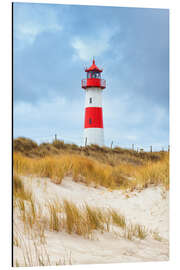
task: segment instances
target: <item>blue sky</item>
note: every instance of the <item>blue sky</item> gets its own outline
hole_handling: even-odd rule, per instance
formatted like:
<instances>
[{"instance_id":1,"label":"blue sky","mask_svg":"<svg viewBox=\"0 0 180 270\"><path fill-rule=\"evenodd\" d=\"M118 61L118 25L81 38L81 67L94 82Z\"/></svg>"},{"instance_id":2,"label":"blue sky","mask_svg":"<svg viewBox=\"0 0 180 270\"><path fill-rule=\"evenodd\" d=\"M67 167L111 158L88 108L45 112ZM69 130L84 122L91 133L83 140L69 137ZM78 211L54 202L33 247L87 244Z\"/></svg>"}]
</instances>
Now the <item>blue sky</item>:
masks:
<instances>
[{"instance_id":1,"label":"blue sky","mask_svg":"<svg viewBox=\"0 0 180 270\"><path fill-rule=\"evenodd\" d=\"M97 66L104 68L103 77L107 82L107 88L103 93L104 132L106 145L110 145L112 140L115 145L130 147L133 143L137 146L141 146L148 150L151 144L156 149L169 145L169 11L164 9L130 8L43 4L15 3L13 28L14 38L14 137L23 136L31 138L39 142L46 141L52 141L54 134L68 142L82 143L84 116L84 104L85 94L81 87L81 79L85 78L84 66L90 66L94 55Z\"/></svg>"}]
</instances>

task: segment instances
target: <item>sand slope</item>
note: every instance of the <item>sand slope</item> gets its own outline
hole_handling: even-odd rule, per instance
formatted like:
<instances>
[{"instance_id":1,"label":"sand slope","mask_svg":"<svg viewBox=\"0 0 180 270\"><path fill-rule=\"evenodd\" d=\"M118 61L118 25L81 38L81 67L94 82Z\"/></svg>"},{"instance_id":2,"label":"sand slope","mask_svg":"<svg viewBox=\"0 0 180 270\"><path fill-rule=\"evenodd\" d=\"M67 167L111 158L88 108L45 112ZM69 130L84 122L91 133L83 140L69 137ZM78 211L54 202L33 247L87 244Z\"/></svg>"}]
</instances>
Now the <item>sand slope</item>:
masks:
<instances>
[{"instance_id":1,"label":"sand slope","mask_svg":"<svg viewBox=\"0 0 180 270\"><path fill-rule=\"evenodd\" d=\"M43 205L49 200L53 200L54 198L71 200L79 205L85 202L90 205L105 208L112 208L121 213L131 222L147 226L148 230L158 232L160 236L160 241L156 240L150 235L144 240L127 240L112 231L105 233L95 232L92 239L86 239L74 234L70 235L64 232L52 232L46 231L46 248L53 262L55 262L61 257L66 261L74 264L97 263L115 263L124 262L147 261L157 261L168 260L168 229L168 224L169 212L168 207L169 193L161 187L151 187L142 191L126 192L118 190L111 191L104 188L99 188L89 187L81 183L74 182L70 177L66 177L60 185L55 185L46 178L36 178L24 177L24 181L27 186L31 185L36 199ZM18 247L14 247L14 257L23 262L22 250ZM15 224L18 224L19 230L21 230L21 224L17 219Z\"/></svg>"}]
</instances>

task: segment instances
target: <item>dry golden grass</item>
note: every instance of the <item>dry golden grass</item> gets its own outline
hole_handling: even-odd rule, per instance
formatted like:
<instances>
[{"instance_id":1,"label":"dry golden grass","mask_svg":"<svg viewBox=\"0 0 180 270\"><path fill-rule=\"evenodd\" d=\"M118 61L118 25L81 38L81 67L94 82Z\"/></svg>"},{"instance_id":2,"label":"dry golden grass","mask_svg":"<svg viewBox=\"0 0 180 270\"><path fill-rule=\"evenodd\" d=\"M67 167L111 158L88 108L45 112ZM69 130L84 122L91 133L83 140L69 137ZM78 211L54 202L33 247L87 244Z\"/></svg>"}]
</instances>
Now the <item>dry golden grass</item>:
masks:
<instances>
[{"instance_id":1,"label":"dry golden grass","mask_svg":"<svg viewBox=\"0 0 180 270\"><path fill-rule=\"evenodd\" d=\"M114 224L122 228L125 228L126 226L126 221L124 216L119 214L114 210L111 210L112 221L113 223Z\"/></svg>"},{"instance_id":2,"label":"dry golden grass","mask_svg":"<svg viewBox=\"0 0 180 270\"><path fill-rule=\"evenodd\" d=\"M20 197L15 197L14 213L21 221L24 227L24 233L28 235L30 231L36 231L41 243L45 243L45 235L44 231L47 230L59 232L60 231L65 231L70 234L74 233L78 235L82 236L86 238L92 238L93 232L98 230L102 232L106 231L110 231L110 225L115 225L119 227L124 230L124 237L130 239L133 237L136 237L142 239L146 237L145 230L146 229L139 225L127 225L127 223L124 216L119 214L114 209L109 210L105 210L100 208L94 207L90 207L89 205L85 204L78 207L72 202L65 200L61 202L57 200L48 202L48 204L42 206L34 200L33 195L29 201L24 200ZM17 247L18 243L17 234L14 237L14 243Z\"/></svg>"},{"instance_id":3,"label":"dry golden grass","mask_svg":"<svg viewBox=\"0 0 180 270\"><path fill-rule=\"evenodd\" d=\"M86 222L88 223L91 230L104 230L104 225L107 221L109 219L105 218L107 217L107 214L104 210L104 212L100 209L91 207L86 204L85 209Z\"/></svg>"},{"instance_id":4,"label":"dry golden grass","mask_svg":"<svg viewBox=\"0 0 180 270\"><path fill-rule=\"evenodd\" d=\"M168 191L169 187L169 158L168 153L164 158L164 159L155 163L151 162L148 161L145 165L141 166L136 170L134 171L134 175L136 179L135 184L138 185L139 185L144 188L148 186L149 185L163 185Z\"/></svg>"},{"instance_id":5,"label":"dry golden grass","mask_svg":"<svg viewBox=\"0 0 180 270\"><path fill-rule=\"evenodd\" d=\"M96 187L100 185L112 189L116 188L125 189L145 188L151 185L163 185L167 189L169 189L169 157L168 153L164 153L160 161L147 161L140 165L133 165L130 163L122 163L116 166L107 165L102 163L89 157L81 156L83 155L66 154L58 156L52 156L41 158L30 158L18 153L14 153L14 175L31 175L50 178L53 183L60 184L65 176L71 175L74 181L78 181L83 182L88 185L92 184Z\"/></svg>"},{"instance_id":6,"label":"dry golden grass","mask_svg":"<svg viewBox=\"0 0 180 270\"><path fill-rule=\"evenodd\" d=\"M30 201L32 197L32 191L30 190L26 190L24 186L24 184L21 178L22 177L20 177L16 174L14 174L13 177L13 196L16 198L22 198L20 199Z\"/></svg>"},{"instance_id":7,"label":"dry golden grass","mask_svg":"<svg viewBox=\"0 0 180 270\"><path fill-rule=\"evenodd\" d=\"M64 257L55 262L50 260L50 257L46 249L46 243L45 231L53 231L57 232L64 231L70 234L76 234L92 240L95 231L106 232L113 232L116 237L117 232L117 228L115 232L114 231L113 226L119 227L120 231L120 236L129 240L140 239L144 239L150 234L156 241L161 241L161 239L157 232L149 232L146 227L138 224L133 224L127 221L125 217L113 209L105 209L94 207L84 204L78 207L72 202L66 200L62 201L58 201L58 199L51 201L44 205L37 203L37 202L32 195L27 201L26 196L22 199L21 196L16 196L14 199L16 203L14 205L14 216L16 216L16 222L19 218L24 229L17 230L15 222L14 224L15 230L14 229L13 243L14 247L20 248L23 254L24 262L14 259L14 266L43 266L57 264L55 265L71 264L71 256Z\"/></svg>"},{"instance_id":8,"label":"dry golden grass","mask_svg":"<svg viewBox=\"0 0 180 270\"><path fill-rule=\"evenodd\" d=\"M134 238L138 238L142 240L146 238L148 234L148 231L146 227L138 224L128 224L130 225L126 225L124 229L124 235L123 233L124 238L125 238L129 240L133 240Z\"/></svg>"},{"instance_id":9,"label":"dry golden grass","mask_svg":"<svg viewBox=\"0 0 180 270\"><path fill-rule=\"evenodd\" d=\"M61 210L60 211L61 207L60 205L57 201L53 201L55 202L48 203L49 217L49 226L50 230L54 231L58 231L62 230L62 223L60 217L59 219L59 214Z\"/></svg>"},{"instance_id":10,"label":"dry golden grass","mask_svg":"<svg viewBox=\"0 0 180 270\"><path fill-rule=\"evenodd\" d=\"M84 204L78 207L72 202L66 200L60 201L57 199L42 206L35 200L32 190L25 185L22 176L33 176L46 177L50 178L53 183L60 184L65 176L72 176L73 181L82 182L87 185L93 185L94 187L103 186L110 190L115 189L124 189L129 191L146 188L150 185L159 185L164 186L168 191L169 187L169 153L137 153L119 148L111 149L106 147L90 146L83 148L78 147L75 145L67 145L61 142L56 142L39 146L23 139L24 146L21 145L22 139L15 146L21 150L19 152L15 152L13 156L13 195L14 215L23 225L23 234L34 240L33 251L28 244L23 241L16 232L13 237L13 243L16 248L22 248L24 260L23 266L62 264L66 264L66 259L60 258L58 262L51 262L45 247L46 242L45 231L53 231L57 232L64 231L70 234L76 234L92 240L94 231L108 232L112 230L115 225L120 230L121 236L127 239L132 240L136 238L141 239L145 239L149 232L143 225L129 223L125 217L118 212L112 209L106 210ZM162 240L158 233L154 232L151 236L156 240L160 241ZM19 267L22 263L15 259L14 265ZM70 264L72 258L68 256L67 263ZM32 253L36 254L34 261ZM41 153L45 150L45 154ZM51 155L47 155L50 151ZM42 245L42 249L38 248ZM163 198L166 195L162 194Z\"/></svg>"},{"instance_id":11,"label":"dry golden grass","mask_svg":"<svg viewBox=\"0 0 180 270\"><path fill-rule=\"evenodd\" d=\"M15 174L18 175L34 175L42 177L47 177L51 178L52 182L57 183L55 184L60 184L64 176L65 170L64 164L64 160L60 159L56 157L48 157L36 159L31 159L33 158L26 157L19 153L14 153L13 164L13 169Z\"/></svg>"},{"instance_id":12,"label":"dry golden grass","mask_svg":"<svg viewBox=\"0 0 180 270\"><path fill-rule=\"evenodd\" d=\"M81 210L77 208L75 204L66 200L64 200L64 206L65 216L64 225L66 230L69 234L74 233L85 236L89 233L88 230L88 225L86 224L84 216Z\"/></svg>"},{"instance_id":13,"label":"dry golden grass","mask_svg":"<svg viewBox=\"0 0 180 270\"><path fill-rule=\"evenodd\" d=\"M14 150L19 151L14 153L14 164L13 166L15 175L33 175L43 177L49 177L53 183L60 184L65 175L71 175L74 181L81 181L88 185L93 183L95 187L99 185L112 189L117 188L126 189L145 188L151 184L158 185L163 185L169 190L169 153L165 152L150 153L146 152L139 153L135 151L124 149L117 147L113 149L106 147L100 147L96 145L93 145L85 147L79 147L76 145L66 144L62 141L57 140L50 144L42 144L38 146L36 143L28 139L23 138L14 139ZM47 151L46 155L36 155L35 153L45 148ZM27 157L32 155L33 157ZM52 148L57 150L52 150Z\"/></svg>"},{"instance_id":14,"label":"dry golden grass","mask_svg":"<svg viewBox=\"0 0 180 270\"><path fill-rule=\"evenodd\" d=\"M88 206L87 204L82 206L78 208L74 203L66 200L65 199L63 203L64 207L64 211L65 215L64 222L64 227L67 233L75 233L84 237L89 238L91 237L94 230L98 230L105 231L104 226L106 222L106 216L107 214L100 209Z\"/></svg>"},{"instance_id":15,"label":"dry golden grass","mask_svg":"<svg viewBox=\"0 0 180 270\"><path fill-rule=\"evenodd\" d=\"M121 147L116 147L112 149L106 146L102 147L96 145L92 145L84 147L82 146L78 146L74 144L67 144L60 140L56 140L51 143L42 143L39 145L35 142L30 139L26 138L19 137L19 138L13 140L13 146L14 152L19 152L26 156L34 158L58 155L71 154L87 156L92 158L102 163L114 166L118 165L122 163L127 163L137 165L143 164L144 161L156 161L160 160L163 156L165 152L138 152L133 150L120 148Z\"/></svg>"}]
</instances>

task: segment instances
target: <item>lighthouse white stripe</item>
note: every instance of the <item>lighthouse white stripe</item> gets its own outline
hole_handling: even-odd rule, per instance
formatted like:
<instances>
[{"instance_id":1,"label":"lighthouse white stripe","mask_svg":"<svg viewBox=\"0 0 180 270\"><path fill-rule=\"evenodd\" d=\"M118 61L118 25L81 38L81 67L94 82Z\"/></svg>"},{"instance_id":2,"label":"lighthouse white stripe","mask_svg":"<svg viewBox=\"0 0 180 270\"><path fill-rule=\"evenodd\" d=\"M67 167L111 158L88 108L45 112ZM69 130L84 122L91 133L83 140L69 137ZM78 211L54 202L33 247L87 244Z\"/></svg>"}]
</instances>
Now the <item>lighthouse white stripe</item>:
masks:
<instances>
[{"instance_id":1,"label":"lighthouse white stripe","mask_svg":"<svg viewBox=\"0 0 180 270\"><path fill-rule=\"evenodd\" d=\"M100 88L92 87L94 88L89 88L85 90L86 94L85 99L85 107L102 107L102 90Z\"/></svg>"},{"instance_id":2,"label":"lighthouse white stripe","mask_svg":"<svg viewBox=\"0 0 180 270\"><path fill-rule=\"evenodd\" d=\"M87 145L93 144L96 144L100 146L103 146L104 144L104 132L103 128L87 128L85 129L84 130L84 146L86 142Z\"/></svg>"}]
</instances>

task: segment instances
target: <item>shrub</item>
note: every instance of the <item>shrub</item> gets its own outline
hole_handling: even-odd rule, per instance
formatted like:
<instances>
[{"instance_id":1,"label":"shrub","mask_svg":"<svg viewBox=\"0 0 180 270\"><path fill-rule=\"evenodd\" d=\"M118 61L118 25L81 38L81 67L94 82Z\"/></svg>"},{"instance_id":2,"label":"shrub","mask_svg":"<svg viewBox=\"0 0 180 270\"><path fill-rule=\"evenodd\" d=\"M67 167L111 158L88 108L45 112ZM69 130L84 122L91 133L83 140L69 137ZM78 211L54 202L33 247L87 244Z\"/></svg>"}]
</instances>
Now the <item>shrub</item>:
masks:
<instances>
[{"instance_id":1,"label":"shrub","mask_svg":"<svg viewBox=\"0 0 180 270\"><path fill-rule=\"evenodd\" d=\"M20 152L24 153L32 150L33 149L37 149L38 147L37 143L33 141L30 139L22 137L20 137L18 138L13 140L13 147L14 151L19 152Z\"/></svg>"}]
</instances>

